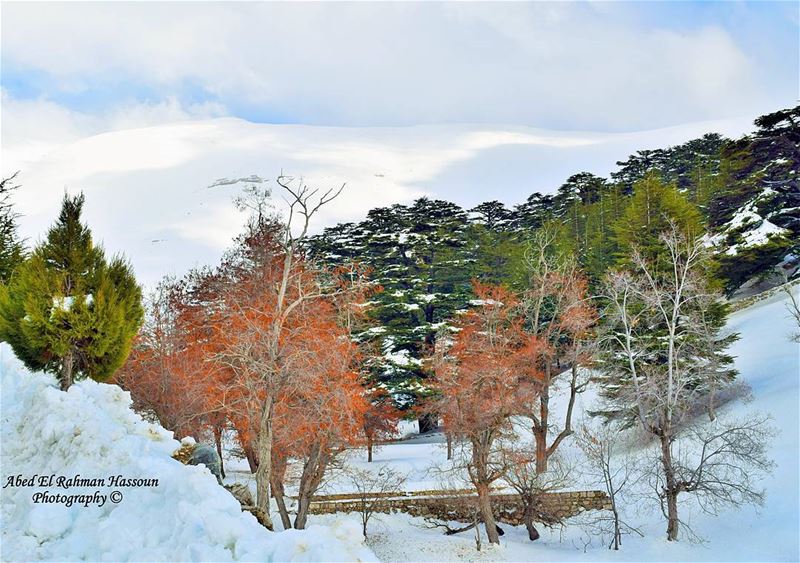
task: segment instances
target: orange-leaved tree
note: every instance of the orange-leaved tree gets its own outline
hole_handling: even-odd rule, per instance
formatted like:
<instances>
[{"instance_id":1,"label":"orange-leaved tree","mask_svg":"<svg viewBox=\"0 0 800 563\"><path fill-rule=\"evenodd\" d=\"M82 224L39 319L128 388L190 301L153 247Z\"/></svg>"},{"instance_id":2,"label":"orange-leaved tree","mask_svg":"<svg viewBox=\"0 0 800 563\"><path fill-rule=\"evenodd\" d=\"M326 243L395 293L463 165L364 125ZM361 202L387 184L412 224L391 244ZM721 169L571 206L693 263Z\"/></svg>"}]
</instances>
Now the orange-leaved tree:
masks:
<instances>
[{"instance_id":1,"label":"orange-leaved tree","mask_svg":"<svg viewBox=\"0 0 800 563\"><path fill-rule=\"evenodd\" d=\"M131 393L135 409L156 418L162 426L174 432L177 437L192 436L199 440L203 431L209 429L211 419L204 391L202 352L193 345L192 327L186 323L186 319L182 313L182 284L172 280L164 280L147 299L145 321L138 335L126 364L115 375L115 381Z\"/></svg>"},{"instance_id":2,"label":"orange-leaved tree","mask_svg":"<svg viewBox=\"0 0 800 563\"><path fill-rule=\"evenodd\" d=\"M358 351L347 330L337 322L336 311L330 302L322 301L301 306L302 323L292 326L288 335L287 351L288 367L294 375L281 393L276 409L275 442L284 454L300 461L303 465L298 486L298 505L294 528L305 528L311 498L323 483L326 471L334 458L346 448L363 441L361 434L365 415L369 406L357 372Z\"/></svg>"},{"instance_id":3,"label":"orange-leaved tree","mask_svg":"<svg viewBox=\"0 0 800 563\"><path fill-rule=\"evenodd\" d=\"M505 469L502 457L497 450L498 441L510 428L510 417L524 413L534 400L538 389L535 367L526 359L538 353L539 342L524 332L517 298L511 291L499 286L482 285L476 282L473 286L477 298L475 307L460 317L456 323L456 330L452 337L438 339L433 361L436 376L435 388L439 398L434 407L443 419L448 432L465 441L469 447L466 462L466 471L478 494L478 511L491 543L500 543L489 495L492 483L503 476Z\"/></svg>"},{"instance_id":4,"label":"orange-leaved tree","mask_svg":"<svg viewBox=\"0 0 800 563\"><path fill-rule=\"evenodd\" d=\"M326 350L319 350L319 335L324 333L330 334L334 325L338 332L336 338L351 346L349 335L335 319L340 319L342 308L335 306L334 298L350 291L351 284L342 285L340 277L328 275L306 259L303 246L311 218L325 204L333 199L340 191L332 190L317 197L317 191L283 176L278 182L288 195L290 207L287 222L281 222L264 213L264 199L269 193L254 191L250 195L256 199L242 206L253 211L246 231L235 250L228 255L221 269L220 300L211 317L213 351L209 356L224 375L215 391L229 404L232 396L243 406L241 420L236 427L246 429L245 443L256 445L250 456L257 465L256 475L257 505L263 512L269 527L269 487L273 484L272 471L276 416L279 402L291 403L291 398L312 382L321 375L309 366L324 359L327 366L351 364L349 348L329 345ZM324 373L329 377L342 370Z\"/></svg>"}]
</instances>

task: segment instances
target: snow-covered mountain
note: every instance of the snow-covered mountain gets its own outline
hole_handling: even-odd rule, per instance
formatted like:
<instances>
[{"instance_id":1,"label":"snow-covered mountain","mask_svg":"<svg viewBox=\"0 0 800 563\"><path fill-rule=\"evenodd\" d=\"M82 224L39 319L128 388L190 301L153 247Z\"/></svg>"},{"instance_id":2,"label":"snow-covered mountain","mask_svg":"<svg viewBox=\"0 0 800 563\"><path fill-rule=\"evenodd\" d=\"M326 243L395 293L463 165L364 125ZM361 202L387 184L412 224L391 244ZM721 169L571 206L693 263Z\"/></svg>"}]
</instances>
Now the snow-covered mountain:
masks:
<instances>
[{"instance_id":1,"label":"snow-covered mountain","mask_svg":"<svg viewBox=\"0 0 800 563\"><path fill-rule=\"evenodd\" d=\"M273 178L282 172L302 176L316 186L348 185L341 197L323 209L313 225L317 230L344 221L361 220L371 208L409 202L424 195L448 199L468 208L490 198L518 204L534 191L551 192L576 170L588 170L604 176L614 169L616 160L642 147L674 145L713 130L733 137L749 130L749 118L728 122L706 122L636 133L595 133L547 130L505 125L467 125L378 128L346 128L254 123L230 117L113 131L63 143L45 143L3 131L3 177L20 170L15 201L22 235L34 242L57 215L59 202L65 189L72 193L83 190L87 198L85 213L95 235L112 252L122 251L131 259L139 280L151 285L167 273L182 274L190 265L214 263L245 221L230 202L242 186L223 182L209 189L217 179Z\"/></svg>"}]
</instances>

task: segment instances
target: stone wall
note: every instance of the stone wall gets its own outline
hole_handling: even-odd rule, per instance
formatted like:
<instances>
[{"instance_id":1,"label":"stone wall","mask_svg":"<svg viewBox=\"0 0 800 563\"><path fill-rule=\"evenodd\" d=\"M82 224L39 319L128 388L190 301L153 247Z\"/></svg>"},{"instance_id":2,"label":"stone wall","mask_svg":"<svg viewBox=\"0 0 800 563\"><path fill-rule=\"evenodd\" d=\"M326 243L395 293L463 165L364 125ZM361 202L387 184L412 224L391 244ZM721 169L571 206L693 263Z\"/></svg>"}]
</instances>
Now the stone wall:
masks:
<instances>
[{"instance_id":1,"label":"stone wall","mask_svg":"<svg viewBox=\"0 0 800 563\"><path fill-rule=\"evenodd\" d=\"M414 516L427 517L449 521L472 522L477 498L472 491L450 490L452 491L423 491L408 493L373 495L362 498L358 495L336 495L315 497L310 506L310 513L315 514L327 514L339 512L358 512L365 502L371 504L374 512L390 513L395 512L403 512ZM585 510L603 510L610 509L610 499L603 491L574 491L566 492L548 493L541 495L537 512L545 519L560 519L576 515ZM493 493L491 497L495 514L498 521L513 525L522 524L522 504L518 494Z\"/></svg>"}]
</instances>

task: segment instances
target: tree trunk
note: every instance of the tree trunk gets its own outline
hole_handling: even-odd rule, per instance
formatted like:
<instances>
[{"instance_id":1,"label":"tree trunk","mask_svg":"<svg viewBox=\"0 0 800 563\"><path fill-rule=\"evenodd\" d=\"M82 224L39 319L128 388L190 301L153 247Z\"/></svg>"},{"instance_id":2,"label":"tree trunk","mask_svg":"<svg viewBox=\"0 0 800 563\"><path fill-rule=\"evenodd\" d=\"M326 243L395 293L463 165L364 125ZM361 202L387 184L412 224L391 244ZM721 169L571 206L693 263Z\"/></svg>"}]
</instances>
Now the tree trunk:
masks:
<instances>
[{"instance_id":1,"label":"tree trunk","mask_svg":"<svg viewBox=\"0 0 800 563\"><path fill-rule=\"evenodd\" d=\"M540 393L539 402L540 410L538 427L533 427L533 433L535 438L536 452L536 472L540 474L547 471L547 443L549 419L549 393L551 369L548 361L545 370L545 375Z\"/></svg>"},{"instance_id":2,"label":"tree trunk","mask_svg":"<svg viewBox=\"0 0 800 563\"><path fill-rule=\"evenodd\" d=\"M214 426L213 430L216 449L219 456L220 462L220 472L223 479L226 477L223 460L223 454L221 441L222 433L221 429L217 426Z\"/></svg>"},{"instance_id":3,"label":"tree trunk","mask_svg":"<svg viewBox=\"0 0 800 563\"><path fill-rule=\"evenodd\" d=\"M330 451L321 444L317 443L313 447L306 460L300 482L298 493L298 509L294 524L295 529L304 529L306 525L308 512L312 496L317 490L321 483L330 458Z\"/></svg>"},{"instance_id":4,"label":"tree trunk","mask_svg":"<svg viewBox=\"0 0 800 563\"><path fill-rule=\"evenodd\" d=\"M677 493L673 491L666 491L668 515L667 539L670 541L678 541L678 536L679 522L677 508Z\"/></svg>"},{"instance_id":5,"label":"tree trunk","mask_svg":"<svg viewBox=\"0 0 800 563\"><path fill-rule=\"evenodd\" d=\"M668 522L667 533L667 539L670 541L678 541L678 535L679 523L677 509L677 493L671 491L667 491Z\"/></svg>"},{"instance_id":6,"label":"tree trunk","mask_svg":"<svg viewBox=\"0 0 800 563\"><path fill-rule=\"evenodd\" d=\"M533 521L534 512L533 507L534 509L532 502L526 502L524 509L523 517L524 523L528 532L530 541L535 541L539 539L540 535L538 531L535 527Z\"/></svg>"},{"instance_id":7,"label":"tree trunk","mask_svg":"<svg viewBox=\"0 0 800 563\"><path fill-rule=\"evenodd\" d=\"M429 414L425 414L418 418L418 422L420 435L438 429L438 419L436 416Z\"/></svg>"},{"instance_id":8,"label":"tree trunk","mask_svg":"<svg viewBox=\"0 0 800 563\"><path fill-rule=\"evenodd\" d=\"M298 509L294 524L294 529L305 529L307 522L307 517L311 499L311 496L308 494L303 494L298 500Z\"/></svg>"},{"instance_id":9,"label":"tree trunk","mask_svg":"<svg viewBox=\"0 0 800 563\"><path fill-rule=\"evenodd\" d=\"M479 508L486 532L489 543L499 544L499 536L491 505L491 500L489 496L489 485L483 485L478 487L478 498Z\"/></svg>"},{"instance_id":10,"label":"tree trunk","mask_svg":"<svg viewBox=\"0 0 800 563\"><path fill-rule=\"evenodd\" d=\"M268 395L263 403L259 424L259 431L257 440L258 448L258 467L256 473L256 485L257 493L256 506L264 512L265 525L268 529L273 530L273 524L269 513L270 507L269 487L271 478L272 452L272 430L273 398Z\"/></svg>"},{"instance_id":11,"label":"tree trunk","mask_svg":"<svg viewBox=\"0 0 800 563\"><path fill-rule=\"evenodd\" d=\"M288 530L292 527L285 501L285 493L282 481L279 478L275 477L272 481L273 494L276 502L284 530Z\"/></svg>"},{"instance_id":12,"label":"tree trunk","mask_svg":"<svg viewBox=\"0 0 800 563\"><path fill-rule=\"evenodd\" d=\"M453 450L452 435L448 433L446 434L447 452L447 460L452 460L452 459Z\"/></svg>"},{"instance_id":13,"label":"tree trunk","mask_svg":"<svg viewBox=\"0 0 800 563\"><path fill-rule=\"evenodd\" d=\"M62 391L67 391L73 382L74 352L71 348L62 359L61 375L60 380L60 387Z\"/></svg>"},{"instance_id":14,"label":"tree trunk","mask_svg":"<svg viewBox=\"0 0 800 563\"><path fill-rule=\"evenodd\" d=\"M546 427L535 427L533 430L535 440L536 466L536 473L541 474L547 471L547 432Z\"/></svg>"},{"instance_id":15,"label":"tree trunk","mask_svg":"<svg viewBox=\"0 0 800 563\"><path fill-rule=\"evenodd\" d=\"M667 518L668 522L667 533L667 539L670 541L677 541L679 526L677 499L679 491L675 478L674 470L671 457L671 446L668 432L663 432L660 437L662 453L662 462L666 484L664 492L667 504Z\"/></svg>"},{"instance_id":16,"label":"tree trunk","mask_svg":"<svg viewBox=\"0 0 800 563\"><path fill-rule=\"evenodd\" d=\"M255 474L257 472L258 464L256 454L251 445L249 443L243 446L243 448L251 473Z\"/></svg>"},{"instance_id":17,"label":"tree trunk","mask_svg":"<svg viewBox=\"0 0 800 563\"><path fill-rule=\"evenodd\" d=\"M367 437L367 451L368 457L367 461L372 463L373 459L373 441L371 437Z\"/></svg>"}]
</instances>

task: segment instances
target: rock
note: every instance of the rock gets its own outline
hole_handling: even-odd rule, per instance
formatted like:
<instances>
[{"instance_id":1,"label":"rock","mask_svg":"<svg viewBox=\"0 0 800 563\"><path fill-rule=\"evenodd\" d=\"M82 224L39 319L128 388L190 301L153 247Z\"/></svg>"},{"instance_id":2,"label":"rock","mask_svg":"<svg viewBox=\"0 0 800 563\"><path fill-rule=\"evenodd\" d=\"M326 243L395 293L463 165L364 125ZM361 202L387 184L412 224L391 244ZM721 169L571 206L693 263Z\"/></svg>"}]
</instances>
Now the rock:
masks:
<instances>
[{"instance_id":1,"label":"rock","mask_svg":"<svg viewBox=\"0 0 800 563\"><path fill-rule=\"evenodd\" d=\"M185 465L189 463L196 445L197 444L182 443L181 447L172 454L172 457Z\"/></svg>"},{"instance_id":2,"label":"rock","mask_svg":"<svg viewBox=\"0 0 800 563\"><path fill-rule=\"evenodd\" d=\"M194 465L205 465L217 479L218 483L222 485L221 464L221 460L216 450L213 446L206 444L197 444L189 461L189 464Z\"/></svg>"},{"instance_id":3,"label":"rock","mask_svg":"<svg viewBox=\"0 0 800 563\"><path fill-rule=\"evenodd\" d=\"M216 478L219 484L222 485L221 466L221 461L217 452L213 446L206 444L200 444L196 443L192 440L183 440L180 448L173 453L172 457L184 464L193 465L205 465Z\"/></svg>"}]
</instances>

